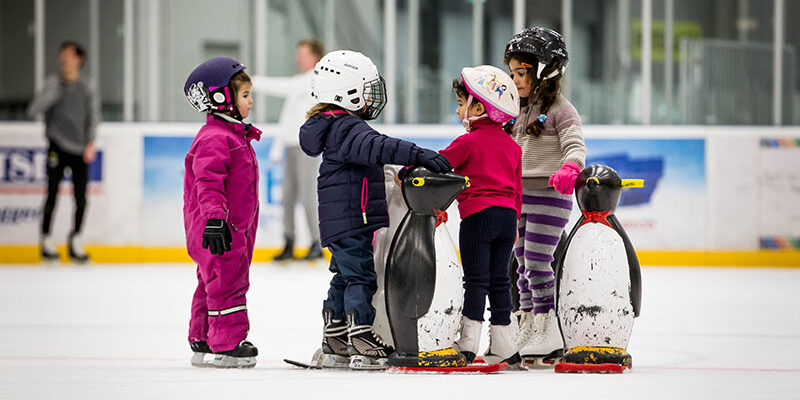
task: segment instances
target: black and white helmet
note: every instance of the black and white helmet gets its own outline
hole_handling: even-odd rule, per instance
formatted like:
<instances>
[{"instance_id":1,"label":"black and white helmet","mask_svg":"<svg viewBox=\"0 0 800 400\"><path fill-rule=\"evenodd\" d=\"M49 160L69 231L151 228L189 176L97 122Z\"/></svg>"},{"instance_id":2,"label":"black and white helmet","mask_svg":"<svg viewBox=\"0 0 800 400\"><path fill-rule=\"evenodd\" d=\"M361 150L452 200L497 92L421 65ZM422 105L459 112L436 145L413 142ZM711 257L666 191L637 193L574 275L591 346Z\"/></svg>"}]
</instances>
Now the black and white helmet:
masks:
<instances>
[{"instance_id":1,"label":"black and white helmet","mask_svg":"<svg viewBox=\"0 0 800 400\"><path fill-rule=\"evenodd\" d=\"M539 27L527 28L512 37L506 46L505 55L507 57L517 54L530 55L535 57L538 62L536 75L537 79L544 80L552 78L557 75L565 72L568 62L568 55L566 45L562 36L557 32L550 29ZM551 67L552 71L546 76L542 76L542 73L546 67Z\"/></svg>"}]
</instances>

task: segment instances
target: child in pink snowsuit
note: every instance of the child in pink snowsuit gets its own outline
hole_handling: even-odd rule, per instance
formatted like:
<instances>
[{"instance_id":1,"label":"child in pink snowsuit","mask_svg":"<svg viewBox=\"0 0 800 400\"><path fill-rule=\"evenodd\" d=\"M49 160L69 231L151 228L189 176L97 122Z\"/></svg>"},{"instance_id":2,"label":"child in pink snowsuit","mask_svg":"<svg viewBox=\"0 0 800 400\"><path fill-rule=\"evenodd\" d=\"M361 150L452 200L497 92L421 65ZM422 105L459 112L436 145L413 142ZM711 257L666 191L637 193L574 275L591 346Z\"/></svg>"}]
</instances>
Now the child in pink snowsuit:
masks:
<instances>
[{"instance_id":1,"label":"child in pink snowsuit","mask_svg":"<svg viewBox=\"0 0 800 400\"><path fill-rule=\"evenodd\" d=\"M203 367L254 367L257 350L246 338L249 326L245 296L249 287L249 268L252 258L259 212L258 191L258 169L256 157L250 143L252 139L260 140L261 131L241 121L248 116L252 104L250 79L239 62L230 58L220 57L204 62L193 71L186 83L185 92L190 102L198 111L207 111L206 123L198 132L185 159L184 200L184 219L188 254L197 264L198 285L192 301L189 331L189 341L194 354L191 365Z\"/></svg>"}]
</instances>

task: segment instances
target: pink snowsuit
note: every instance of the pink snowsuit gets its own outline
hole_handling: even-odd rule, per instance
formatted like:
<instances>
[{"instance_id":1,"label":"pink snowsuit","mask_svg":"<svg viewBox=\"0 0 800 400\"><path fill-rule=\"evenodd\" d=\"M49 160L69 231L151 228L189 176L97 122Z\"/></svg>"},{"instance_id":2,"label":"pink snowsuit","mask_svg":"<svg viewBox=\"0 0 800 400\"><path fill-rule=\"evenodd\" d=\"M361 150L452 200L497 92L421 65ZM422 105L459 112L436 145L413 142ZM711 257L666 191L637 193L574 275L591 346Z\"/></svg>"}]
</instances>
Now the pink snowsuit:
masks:
<instances>
[{"instance_id":1,"label":"pink snowsuit","mask_svg":"<svg viewBox=\"0 0 800 400\"><path fill-rule=\"evenodd\" d=\"M192 303L189 330L189 342L206 341L214 352L231 350L246 338L249 327L246 305L246 296L249 286L249 268L252 258L259 211L258 192L258 167L255 154L250 144L251 139L260 140L261 131L249 125L228 122L209 113L206 123L197 134L185 159L184 198L184 220L188 254L198 264L197 272L198 284ZM212 255L208 249L202 248L202 234L207 220L213 218L227 221L232 237L231 250L221 255Z\"/></svg>"}]
</instances>

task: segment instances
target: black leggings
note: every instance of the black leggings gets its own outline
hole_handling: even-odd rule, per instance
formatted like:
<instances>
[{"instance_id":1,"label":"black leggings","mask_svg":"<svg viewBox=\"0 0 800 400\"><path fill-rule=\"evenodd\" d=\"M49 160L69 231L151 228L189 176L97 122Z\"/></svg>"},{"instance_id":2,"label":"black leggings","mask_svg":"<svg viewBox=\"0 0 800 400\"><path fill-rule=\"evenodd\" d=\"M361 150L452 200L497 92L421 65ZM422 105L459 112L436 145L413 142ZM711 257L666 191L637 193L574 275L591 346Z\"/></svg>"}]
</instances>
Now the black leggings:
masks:
<instances>
[{"instance_id":1,"label":"black leggings","mask_svg":"<svg viewBox=\"0 0 800 400\"><path fill-rule=\"evenodd\" d=\"M460 222L460 252L463 265L465 297L462 314L471 320L483 321L483 317L487 295L490 303L490 323L494 325L510 325L510 314L512 309L511 292L508 264L516 236L516 210L499 207L490 207L467 217Z\"/></svg>"},{"instance_id":2,"label":"black leggings","mask_svg":"<svg viewBox=\"0 0 800 400\"><path fill-rule=\"evenodd\" d=\"M50 233L52 216L55 208L58 192L59 185L64 176L64 171L65 167L69 167L72 173L72 179L74 190L75 206L75 212L73 232L76 233L80 232L86 206L86 192L88 180L88 165L83 160L82 155L76 155L65 152L57 146L54 142L50 141L47 159L48 189L47 198L44 205L42 223L42 233L46 235Z\"/></svg>"}]
</instances>

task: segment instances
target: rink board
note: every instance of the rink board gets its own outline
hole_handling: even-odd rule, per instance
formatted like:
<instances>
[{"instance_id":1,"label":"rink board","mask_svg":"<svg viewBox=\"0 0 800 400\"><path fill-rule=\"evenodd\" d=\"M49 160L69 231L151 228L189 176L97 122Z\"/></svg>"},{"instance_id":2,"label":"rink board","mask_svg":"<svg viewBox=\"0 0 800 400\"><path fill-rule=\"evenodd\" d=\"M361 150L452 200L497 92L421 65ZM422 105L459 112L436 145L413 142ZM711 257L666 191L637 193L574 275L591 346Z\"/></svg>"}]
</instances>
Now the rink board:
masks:
<instances>
[{"instance_id":1,"label":"rink board","mask_svg":"<svg viewBox=\"0 0 800 400\"><path fill-rule=\"evenodd\" d=\"M795 249L800 248L800 224L791 223L800 219L800 196L793 188L800 170L800 127L696 127L584 126L589 162L604 162L627 174L622 178L646 178L647 193L629 188L617 213L645 265L737 265L800 266ZM90 252L98 262L186 262L182 215L182 172L184 155L199 124L141 124L103 123L99 128L97 144L103 155L97 178L91 182L84 233ZM46 178L41 164L46 145L41 123L0 123L0 263L38 263L36 247ZM264 138L254 146L259 157L261 210L255 260L267 261L282 244L282 166L267 159L275 126L266 124ZM375 125L380 132L412 140L422 146L441 149L463 131L455 125ZM71 225L72 203L69 182L65 183L58 201L53 230L56 242L63 245ZM309 238L300 206L296 209L299 247L306 246ZM449 208L448 230L458 238L459 220L456 205ZM576 220L576 206L571 220Z\"/></svg>"}]
</instances>

